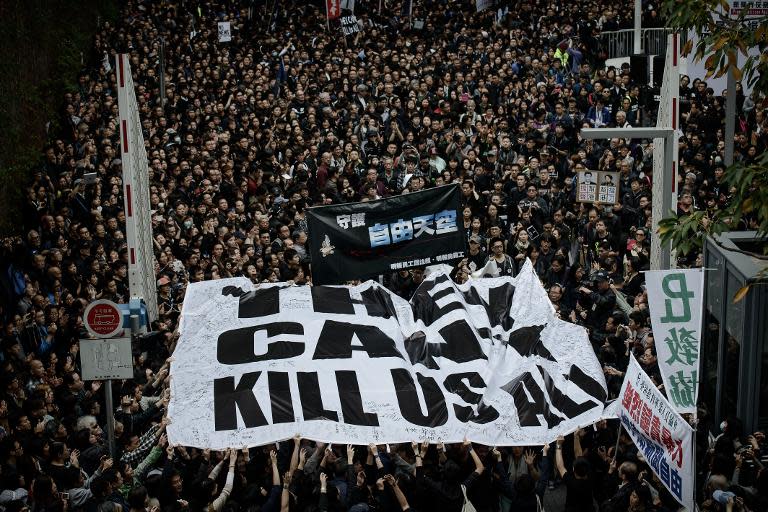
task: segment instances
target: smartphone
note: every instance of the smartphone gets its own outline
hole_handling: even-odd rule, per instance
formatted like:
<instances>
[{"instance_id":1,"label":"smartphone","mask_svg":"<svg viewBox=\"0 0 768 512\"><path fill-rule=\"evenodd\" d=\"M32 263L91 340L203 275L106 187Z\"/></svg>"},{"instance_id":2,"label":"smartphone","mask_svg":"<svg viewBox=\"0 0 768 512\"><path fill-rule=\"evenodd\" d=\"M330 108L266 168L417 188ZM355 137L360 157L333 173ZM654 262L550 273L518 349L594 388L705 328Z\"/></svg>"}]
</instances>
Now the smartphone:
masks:
<instances>
[{"instance_id":1,"label":"smartphone","mask_svg":"<svg viewBox=\"0 0 768 512\"><path fill-rule=\"evenodd\" d=\"M67 492L61 492L60 495L62 499L68 501L69 499L69 493Z\"/></svg>"}]
</instances>

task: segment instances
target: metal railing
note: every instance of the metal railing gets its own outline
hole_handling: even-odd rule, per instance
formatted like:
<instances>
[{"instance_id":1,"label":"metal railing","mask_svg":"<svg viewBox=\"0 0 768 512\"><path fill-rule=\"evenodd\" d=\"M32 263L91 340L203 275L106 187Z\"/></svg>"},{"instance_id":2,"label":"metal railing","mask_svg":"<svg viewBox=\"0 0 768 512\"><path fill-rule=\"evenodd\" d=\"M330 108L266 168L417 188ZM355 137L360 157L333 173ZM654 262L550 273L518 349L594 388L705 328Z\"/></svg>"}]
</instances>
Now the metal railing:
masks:
<instances>
[{"instance_id":1,"label":"metal railing","mask_svg":"<svg viewBox=\"0 0 768 512\"><path fill-rule=\"evenodd\" d=\"M600 37L602 48L606 51L608 59L628 57L634 53L634 29L625 29L623 30L601 32ZM667 37L673 31L668 28L646 28L641 30L641 53L663 56L666 55ZM685 43L687 34L680 34L680 42L681 48Z\"/></svg>"}]
</instances>

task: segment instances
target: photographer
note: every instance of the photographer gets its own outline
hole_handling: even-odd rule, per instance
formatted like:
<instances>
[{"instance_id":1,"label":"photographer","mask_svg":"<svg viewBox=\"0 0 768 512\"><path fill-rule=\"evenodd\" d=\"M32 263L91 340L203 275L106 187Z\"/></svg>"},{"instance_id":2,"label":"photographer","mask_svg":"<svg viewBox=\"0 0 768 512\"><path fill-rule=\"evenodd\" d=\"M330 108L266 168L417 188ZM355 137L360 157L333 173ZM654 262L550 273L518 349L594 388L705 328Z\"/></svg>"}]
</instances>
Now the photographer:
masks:
<instances>
[{"instance_id":1,"label":"photographer","mask_svg":"<svg viewBox=\"0 0 768 512\"><path fill-rule=\"evenodd\" d=\"M538 189L534 183L528 183L526 190L526 197L520 200L518 204L518 208L521 216L526 211L530 213L532 222L539 226L543 224L545 219L549 218L550 215L548 203L539 195Z\"/></svg>"},{"instance_id":2,"label":"photographer","mask_svg":"<svg viewBox=\"0 0 768 512\"><path fill-rule=\"evenodd\" d=\"M592 284L588 286L580 285L578 291L580 295L579 302L584 309L588 310L586 324L594 330L605 324L616 306L616 298L615 294L610 287L611 281L608 275L605 271L600 270L592 276Z\"/></svg>"}]
</instances>

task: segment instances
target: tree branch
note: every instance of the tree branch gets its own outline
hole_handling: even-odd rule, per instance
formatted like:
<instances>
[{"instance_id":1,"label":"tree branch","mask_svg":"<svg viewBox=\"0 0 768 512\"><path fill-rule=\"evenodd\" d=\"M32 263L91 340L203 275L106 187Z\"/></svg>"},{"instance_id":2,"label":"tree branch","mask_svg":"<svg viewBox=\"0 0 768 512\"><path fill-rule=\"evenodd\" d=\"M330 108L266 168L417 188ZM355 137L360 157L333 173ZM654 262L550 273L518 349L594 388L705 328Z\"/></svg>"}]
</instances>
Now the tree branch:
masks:
<instances>
[{"instance_id":1,"label":"tree branch","mask_svg":"<svg viewBox=\"0 0 768 512\"><path fill-rule=\"evenodd\" d=\"M768 255L756 253L736 248L727 247L714 236L710 235L710 237L717 246L725 250L742 254L764 261L768 261Z\"/></svg>"}]
</instances>

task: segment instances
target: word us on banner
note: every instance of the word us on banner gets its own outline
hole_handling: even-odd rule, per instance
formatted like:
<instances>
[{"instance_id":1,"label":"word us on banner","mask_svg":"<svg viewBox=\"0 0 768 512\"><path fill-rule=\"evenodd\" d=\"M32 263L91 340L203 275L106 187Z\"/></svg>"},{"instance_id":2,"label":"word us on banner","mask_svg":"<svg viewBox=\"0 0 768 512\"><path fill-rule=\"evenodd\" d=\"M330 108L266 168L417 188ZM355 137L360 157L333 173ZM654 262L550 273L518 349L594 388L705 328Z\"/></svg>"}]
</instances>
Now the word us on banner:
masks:
<instances>
[{"instance_id":1,"label":"word us on banner","mask_svg":"<svg viewBox=\"0 0 768 512\"><path fill-rule=\"evenodd\" d=\"M372 280L354 287L254 285L245 277L190 284L181 316L179 345L171 365L170 442L214 450L232 446L260 445L292 437L296 432L309 439L356 444L399 442L422 439L457 443L466 438L489 445L523 445L542 444L602 418L607 385L584 328L559 320L529 262L517 277L484 279L457 286L444 272L431 273L408 302Z\"/></svg>"}]
</instances>

